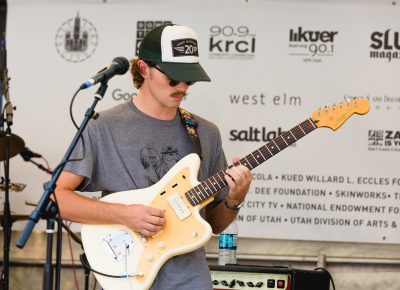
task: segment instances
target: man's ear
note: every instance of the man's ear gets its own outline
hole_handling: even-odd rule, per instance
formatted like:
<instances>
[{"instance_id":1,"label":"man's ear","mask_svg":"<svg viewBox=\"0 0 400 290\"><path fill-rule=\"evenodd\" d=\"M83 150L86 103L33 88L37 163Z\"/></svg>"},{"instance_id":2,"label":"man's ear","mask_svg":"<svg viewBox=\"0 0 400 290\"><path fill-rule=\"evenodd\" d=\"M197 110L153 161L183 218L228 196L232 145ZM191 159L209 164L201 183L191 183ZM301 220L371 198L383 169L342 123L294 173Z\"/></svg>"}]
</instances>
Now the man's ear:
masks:
<instances>
[{"instance_id":1,"label":"man's ear","mask_svg":"<svg viewBox=\"0 0 400 290\"><path fill-rule=\"evenodd\" d=\"M149 67L147 63L142 60L138 60L138 65L139 71L141 74L143 78L148 78L149 71Z\"/></svg>"}]
</instances>

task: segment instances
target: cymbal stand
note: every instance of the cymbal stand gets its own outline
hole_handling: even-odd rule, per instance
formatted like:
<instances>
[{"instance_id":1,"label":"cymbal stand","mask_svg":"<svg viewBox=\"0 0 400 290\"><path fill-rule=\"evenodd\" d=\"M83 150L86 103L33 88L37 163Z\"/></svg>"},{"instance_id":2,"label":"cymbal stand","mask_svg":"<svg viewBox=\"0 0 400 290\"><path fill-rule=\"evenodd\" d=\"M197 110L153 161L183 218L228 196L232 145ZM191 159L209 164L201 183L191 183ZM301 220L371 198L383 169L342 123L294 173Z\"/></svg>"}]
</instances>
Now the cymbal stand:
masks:
<instances>
[{"instance_id":1,"label":"cymbal stand","mask_svg":"<svg viewBox=\"0 0 400 290\"><path fill-rule=\"evenodd\" d=\"M3 86L3 92L5 100L6 101L1 119L1 129L5 128L4 127L4 121L6 122L7 128L5 132L4 145L4 154L3 158L4 162L5 186L4 217L3 223L4 233L3 256L3 269L0 282L1 288L3 290L9 290L9 249L11 238L11 216L9 198L9 186L10 182L9 177L10 164L9 166L10 154L11 132L11 126L13 123L13 111L14 109L12 105L9 97L8 76L8 70L6 64L6 52L5 45L0 46L0 53L4 67L1 77L2 82ZM4 116L4 111L5 113L5 119Z\"/></svg>"},{"instance_id":2,"label":"cymbal stand","mask_svg":"<svg viewBox=\"0 0 400 290\"><path fill-rule=\"evenodd\" d=\"M53 172L42 165L32 160L31 158L27 159L24 158L24 160L32 163L38 167L40 169L44 171L49 174L52 174Z\"/></svg>"}]
</instances>

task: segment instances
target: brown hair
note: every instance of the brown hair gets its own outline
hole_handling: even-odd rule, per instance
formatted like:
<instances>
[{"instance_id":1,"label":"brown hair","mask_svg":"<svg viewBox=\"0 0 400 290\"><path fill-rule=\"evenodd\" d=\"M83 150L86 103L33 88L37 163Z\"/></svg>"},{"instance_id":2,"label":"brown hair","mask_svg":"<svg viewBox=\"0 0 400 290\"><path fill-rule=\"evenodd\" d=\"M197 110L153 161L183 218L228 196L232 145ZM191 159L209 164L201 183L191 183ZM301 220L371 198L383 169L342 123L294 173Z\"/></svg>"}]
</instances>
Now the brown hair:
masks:
<instances>
[{"instance_id":1,"label":"brown hair","mask_svg":"<svg viewBox=\"0 0 400 290\"><path fill-rule=\"evenodd\" d=\"M133 83L136 89L139 89L141 86L144 80L143 76L141 75L140 70L138 64L138 59L132 59L131 62L131 67L130 71L132 75L133 81Z\"/></svg>"}]
</instances>

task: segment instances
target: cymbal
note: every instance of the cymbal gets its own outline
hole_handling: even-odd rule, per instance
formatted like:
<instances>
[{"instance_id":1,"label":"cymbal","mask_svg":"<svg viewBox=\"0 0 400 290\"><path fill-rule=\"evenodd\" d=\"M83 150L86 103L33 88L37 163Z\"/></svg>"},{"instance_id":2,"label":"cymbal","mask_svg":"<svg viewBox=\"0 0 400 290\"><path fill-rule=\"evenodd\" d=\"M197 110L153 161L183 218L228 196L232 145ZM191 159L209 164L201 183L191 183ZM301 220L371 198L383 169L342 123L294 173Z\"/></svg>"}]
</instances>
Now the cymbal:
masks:
<instances>
[{"instance_id":1,"label":"cymbal","mask_svg":"<svg viewBox=\"0 0 400 290\"><path fill-rule=\"evenodd\" d=\"M23 139L18 136L14 134L11 134L10 140L9 157L11 158L18 154L24 149L25 145ZM5 142L5 132L0 132L0 161L4 161L6 158L6 156L4 156L6 147Z\"/></svg>"},{"instance_id":2,"label":"cymbal","mask_svg":"<svg viewBox=\"0 0 400 290\"><path fill-rule=\"evenodd\" d=\"M20 192L26 187L26 184L18 183L9 183L9 187L8 185L9 191ZM5 191L6 187L4 183L0 183L0 191Z\"/></svg>"}]
</instances>

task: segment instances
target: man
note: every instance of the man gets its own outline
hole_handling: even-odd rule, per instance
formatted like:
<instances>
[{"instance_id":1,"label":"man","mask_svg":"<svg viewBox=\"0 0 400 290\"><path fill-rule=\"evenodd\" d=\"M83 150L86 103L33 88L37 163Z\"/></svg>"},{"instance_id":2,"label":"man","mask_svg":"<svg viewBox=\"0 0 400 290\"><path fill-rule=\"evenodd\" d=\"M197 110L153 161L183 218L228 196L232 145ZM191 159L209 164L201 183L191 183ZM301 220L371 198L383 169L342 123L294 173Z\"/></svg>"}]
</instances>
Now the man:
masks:
<instances>
[{"instance_id":1,"label":"man","mask_svg":"<svg viewBox=\"0 0 400 290\"><path fill-rule=\"evenodd\" d=\"M145 236L151 236L160 231L166 221L163 210L140 204L123 205L96 201L79 195L74 191L101 191L105 194L147 187L157 182L176 161L191 153L197 153L197 149L181 121L178 109L190 86L197 81L211 81L199 63L197 40L194 31L187 27L178 25L164 25L151 30L143 40L139 49L139 58L132 61L131 70L135 86L139 89L138 95L132 100L100 113L99 118L90 122L84 133L84 139L75 150L73 158L78 159L83 156L82 160L69 162L57 182L56 193L62 218L86 224L121 224ZM159 272L151 289L213 289L203 247L190 253L174 257L167 261ZM205 207L201 214L211 226L214 233L219 233L231 223L237 214L251 183L251 175L249 169L242 165L227 169L225 177L229 190L218 193L214 201ZM195 119L203 157L198 178L201 181L225 169L227 164L221 145L221 139L219 131L215 125L196 115ZM238 157L232 161L237 162Z\"/></svg>"}]
</instances>

